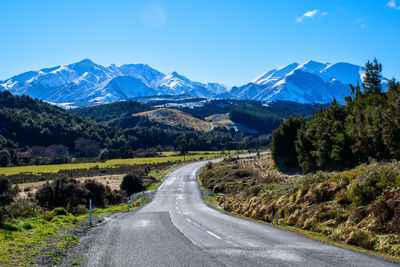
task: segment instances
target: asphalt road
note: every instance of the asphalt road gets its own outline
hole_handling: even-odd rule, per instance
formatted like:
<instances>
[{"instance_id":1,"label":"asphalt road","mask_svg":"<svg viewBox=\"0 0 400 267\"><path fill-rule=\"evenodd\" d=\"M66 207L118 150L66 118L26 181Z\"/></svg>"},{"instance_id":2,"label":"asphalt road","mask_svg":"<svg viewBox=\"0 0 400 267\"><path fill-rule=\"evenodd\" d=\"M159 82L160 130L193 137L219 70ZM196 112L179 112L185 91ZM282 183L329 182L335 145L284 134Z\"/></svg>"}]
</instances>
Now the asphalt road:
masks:
<instances>
[{"instance_id":1,"label":"asphalt road","mask_svg":"<svg viewBox=\"0 0 400 267\"><path fill-rule=\"evenodd\" d=\"M96 228L82 243L86 246L83 264L89 266L295 266L399 266L398 264L384 259L321 243L302 236L267 225L231 216L216 210L207 206L202 199L196 177L196 173L206 162L191 164L178 168L168 176L160 187L152 202L135 212L125 213Z\"/></svg>"}]
</instances>

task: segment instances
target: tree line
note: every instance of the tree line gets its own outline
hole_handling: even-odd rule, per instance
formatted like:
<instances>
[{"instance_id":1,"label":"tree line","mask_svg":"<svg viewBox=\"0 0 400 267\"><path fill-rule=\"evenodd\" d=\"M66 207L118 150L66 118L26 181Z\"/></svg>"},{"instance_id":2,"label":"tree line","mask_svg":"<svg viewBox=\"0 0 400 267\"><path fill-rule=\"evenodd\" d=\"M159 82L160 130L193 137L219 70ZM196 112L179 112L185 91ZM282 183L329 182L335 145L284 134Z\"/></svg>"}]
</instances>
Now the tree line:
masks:
<instances>
[{"instance_id":1,"label":"tree line","mask_svg":"<svg viewBox=\"0 0 400 267\"><path fill-rule=\"evenodd\" d=\"M335 170L353 167L357 165L374 159L380 161L395 159L400 159L400 83L393 79L387 84L388 90L384 92L382 86L382 65L376 60L366 62L366 71L361 85L351 86L352 95L345 98L346 104L341 106L334 99L329 107L318 110L311 121L307 122L299 117L291 117L285 120L273 134L272 143L272 154L277 165L282 169L300 169L305 173L321 170Z\"/></svg>"},{"instance_id":2,"label":"tree line","mask_svg":"<svg viewBox=\"0 0 400 267\"><path fill-rule=\"evenodd\" d=\"M66 163L73 157L96 157L101 156L102 159L134 157L139 154L143 156L143 150L159 151L166 150L217 150L230 148L235 149L238 145L228 145L243 142L245 137L241 134L233 132L223 128L216 128L209 132L196 131L185 127L162 127L162 125L151 124L148 120L141 120L134 126L125 129L116 124L108 125L104 123L99 123L86 118L80 117L65 110L27 96L16 96L7 91L1 91L0 96L0 166L10 166L34 164ZM112 113L116 113L115 109L126 104L122 102L112 106ZM102 108L98 108L99 114L103 114Z\"/></svg>"}]
</instances>

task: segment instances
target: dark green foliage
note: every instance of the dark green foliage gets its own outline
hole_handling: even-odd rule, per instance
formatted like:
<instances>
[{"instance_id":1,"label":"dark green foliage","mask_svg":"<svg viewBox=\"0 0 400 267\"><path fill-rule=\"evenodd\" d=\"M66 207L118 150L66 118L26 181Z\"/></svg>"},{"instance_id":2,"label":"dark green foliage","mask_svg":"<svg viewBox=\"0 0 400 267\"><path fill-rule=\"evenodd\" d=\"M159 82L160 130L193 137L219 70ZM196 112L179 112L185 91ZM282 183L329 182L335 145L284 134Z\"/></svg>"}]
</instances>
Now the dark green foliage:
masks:
<instances>
[{"instance_id":1,"label":"dark green foliage","mask_svg":"<svg viewBox=\"0 0 400 267\"><path fill-rule=\"evenodd\" d=\"M300 166L298 162L295 144L297 140L297 134L299 130L305 123L304 119L300 117L293 117L289 116L284 122L282 122L279 128L273 132L272 140L271 145L271 150L272 156L275 162L277 167L282 170L298 170Z\"/></svg>"},{"instance_id":2,"label":"dark green foliage","mask_svg":"<svg viewBox=\"0 0 400 267\"><path fill-rule=\"evenodd\" d=\"M58 207L64 207L68 209L71 209L79 204L83 204L87 205L89 201L89 191L85 188L76 180L72 178L62 177L52 181L54 182L44 184L36 193L36 198L40 206L51 208Z\"/></svg>"},{"instance_id":3,"label":"dark green foliage","mask_svg":"<svg viewBox=\"0 0 400 267\"><path fill-rule=\"evenodd\" d=\"M92 199L94 207L104 207L110 204L117 204L123 199L117 193L113 191L108 187L94 181L88 181L83 184L73 178L61 177L49 183L44 184L36 193L36 199L40 206L48 208L63 207L70 211L79 205L89 206L89 199Z\"/></svg>"},{"instance_id":4,"label":"dark green foliage","mask_svg":"<svg viewBox=\"0 0 400 267\"><path fill-rule=\"evenodd\" d=\"M107 203L106 197L107 195L110 191L109 187L107 191L106 187L103 184L99 183L94 180L87 180L83 185L83 187L87 189L90 192L88 196L93 202L97 207L105 207Z\"/></svg>"},{"instance_id":5,"label":"dark green foliage","mask_svg":"<svg viewBox=\"0 0 400 267\"><path fill-rule=\"evenodd\" d=\"M303 104L285 101L273 101L266 106L254 105L243 105L233 106L230 112L230 119L235 122L239 123L249 128L257 130L263 133L269 133L278 128L281 121L289 116L295 116L297 115L308 118L314 113L317 108L325 107L328 105L320 104Z\"/></svg>"},{"instance_id":6,"label":"dark green foliage","mask_svg":"<svg viewBox=\"0 0 400 267\"><path fill-rule=\"evenodd\" d=\"M7 178L3 176L2 178L0 175L0 206L2 206L10 204L13 200L14 196L15 197L19 190L18 189L15 185L14 188L11 183Z\"/></svg>"},{"instance_id":7,"label":"dark green foliage","mask_svg":"<svg viewBox=\"0 0 400 267\"><path fill-rule=\"evenodd\" d=\"M346 115L345 108L337 104L335 100L334 100L329 109L321 110L316 113L314 119L310 122L298 132L298 141L296 146L296 150L298 153L298 162L304 172L308 172L315 171L319 169L333 170L339 168L350 166L354 163L351 153L350 146L351 144L345 128Z\"/></svg>"},{"instance_id":8,"label":"dark green foliage","mask_svg":"<svg viewBox=\"0 0 400 267\"><path fill-rule=\"evenodd\" d=\"M243 100L223 99L217 99L210 101L206 101L203 106L197 107L187 107L181 108L182 111L191 115L197 118L203 119L214 114L220 114L229 113L231 109L232 106L235 106L240 105L238 106L247 105L260 105L260 102L249 100Z\"/></svg>"},{"instance_id":9,"label":"dark green foliage","mask_svg":"<svg viewBox=\"0 0 400 267\"><path fill-rule=\"evenodd\" d=\"M266 106L254 105L249 105L233 106L230 112L230 119L235 122L239 123L249 128L257 130L263 133L269 133L278 128L283 119L287 118L289 116L293 116L298 115L304 117L310 117L317 108L325 107L328 105L318 104L302 104L293 102L281 101L273 101Z\"/></svg>"},{"instance_id":10,"label":"dark green foliage","mask_svg":"<svg viewBox=\"0 0 400 267\"><path fill-rule=\"evenodd\" d=\"M37 205L37 203L29 199L19 199L17 200L6 207L7 215L8 218L28 218L38 216L41 212L42 211L40 207L40 206Z\"/></svg>"},{"instance_id":11,"label":"dark green foliage","mask_svg":"<svg viewBox=\"0 0 400 267\"><path fill-rule=\"evenodd\" d=\"M9 151L5 149L4 149L0 151L0 167L6 167L11 161L11 156Z\"/></svg>"},{"instance_id":12,"label":"dark green foliage","mask_svg":"<svg viewBox=\"0 0 400 267\"><path fill-rule=\"evenodd\" d=\"M71 111L79 116L86 117L93 120L100 122L105 122L114 119L132 115L132 114L150 110L150 106L141 103L136 101L120 101L96 106L91 107L81 108Z\"/></svg>"},{"instance_id":13,"label":"dark green foliage","mask_svg":"<svg viewBox=\"0 0 400 267\"><path fill-rule=\"evenodd\" d=\"M140 175L136 174L127 174L129 175L125 175L122 182L120 188L122 189L121 190L125 191L128 196L129 196L135 193L143 191L145 188L143 184L143 179Z\"/></svg>"},{"instance_id":14,"label":"dark green foliage","mask_svg":"<svg viewBox=\"0 0 400 267\"><path fill-rule=\"evenodd\" d=\"M81 155L85 157L96 157L99 155L100 151L100 147L98 142L93 140L83 139L85 138L79 138L74 142L75 144L75 148L80 154Z\"/></svg>"},{"instance_id":15,"label":"dark green foliage","mask_svg":"<svg viewBox=\"0 0 400 267\"><path fill-rule=\"evenodd\" d=\"M280 117L275 114L271 112L266 108L261 106L233 106L230 112L230 119L235 122L239 123L249 128L257 130L261 132L266 133L271 132L278 127L281 121Z\"/></svg>"},{"instance_id":16,"label":"dark green foliage","mask_svg":"<svg viewBox=\"0 0 400 267\"><path fill-rule=\"evenodd\" d=\"M382 130L382 136L384 143L388 148L392 157L400 160L400 83L393 80L389 84L389 89L387 93L387 111L383 114L382 123L383 123Z\"/></svg>"},{"instance_id":17,"label":"dark green foliage","mask_svg":"<svg viewBox=\"0 0 400 267\"><path fill-rule=\"evenodd\" d=\"M147 106L134 102L120 102L104 106L93 107L88 110L98 111L98 119L105 113L110 112L113 121L110 126L85 119L60 108L52 106L42 101L25 96L13 96L9 91L0 92L0 165L5 166L9 164L16 165L60 163L68 162L70 153L75 157L97 157L101 149L107 149L102 155L102 159L121 158L130 158L134 156L137 150L142 149L147 150L153 148L160 150L170 148L166 150L178 149L180 135L190 136L188 150L218 150L226 148L226 140L232 140L232 134L229 130L217 128L209 132L201 132L190 130L184 126L174 127L151 123L148 119L139 118L138 122L130 123L130 115L115 118L114 114L118 114L118 108L122 108L123 112L142 111ZM126 119L128 129L121 129L117 123L120 118ZM244 137L238 134L236 142L240 142Z\"/></svg>"},{"instance_id":18,"label":"dark green foliage","mask_svg":"<svg viewBox=\"0 0 400 267\"><path fill-rule=\"evenodd\" d=\"M382 89L381 81L382 77L381 73L382 71L382 65L378 62L376 58L372 62L368 61L366 64L366 69L365 76L364 78L362 87L365 94L373 93L374 94L380 94Z\"/></svg>"},{"instance_id":19,"label":"dark green foliage","mask_svg":"<svg viewBox=\"0 0 400 267\"><path fill-rule=\"evenodd\" d=\"M81 137L102 142L113 135L113 130L85 119L80 118L60 108L52 106L42 101L33 99L27 96L15 96L7 91L2 91L0 94L0 123L1 133L5 138L28 145L49 146L53 144L62 144L73 150L75 140Z\"/></svg>"},{"instance_id":20,"label":"dark green foliage","mask_svg":"<svg viewBox=\"0 0 400 267\"><path fill-rule=\"evenodd\" d=\"M314 118L298 131L296 149L299 165L305 173L320 170L334 170L351 167L363 162L367 162L372 158L379 160L400 159L400 84L393 79L388 85L389 89L387 93L382 93L381 78L382 67L375 59L372 63L367 61L365 78L361 86L350 86L353 96L346 97L346 105L340 107L334 99L329 108L319 110L315 113ZM365 203L370 196L368 192L374 188L363 187L356 190ZM281 150L277 147L285 156L289 157L292 152Z\"/></svg>"}]
</instances>

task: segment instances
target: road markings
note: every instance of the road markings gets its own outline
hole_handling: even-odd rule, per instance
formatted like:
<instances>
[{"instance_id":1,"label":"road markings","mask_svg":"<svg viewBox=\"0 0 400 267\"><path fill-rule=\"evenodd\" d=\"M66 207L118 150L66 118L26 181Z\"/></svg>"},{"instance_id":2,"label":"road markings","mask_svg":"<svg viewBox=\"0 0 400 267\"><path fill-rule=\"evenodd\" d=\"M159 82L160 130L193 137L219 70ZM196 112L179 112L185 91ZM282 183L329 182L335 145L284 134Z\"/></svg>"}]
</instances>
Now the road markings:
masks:
<instances>
[{"instance_id":1,"label":"road markings","mask_svg":"<svg viewBox=\"0 0 400 267\"><path fill-rule=\"evenodd\" d=\"M217 235L209 231L207 231L207 233L213 236L218 239L220 239L222 238Z\"/></svg>"},{"instance_id":2,"label":"road markings","mask_svg":"<svg viewBox=\"0 0 400 267\"><path fill-rule=\"evenodd\" d=\"M189 218L185 218L186 220L192 223L192 222Z\"/></svg>"}]
</instances>

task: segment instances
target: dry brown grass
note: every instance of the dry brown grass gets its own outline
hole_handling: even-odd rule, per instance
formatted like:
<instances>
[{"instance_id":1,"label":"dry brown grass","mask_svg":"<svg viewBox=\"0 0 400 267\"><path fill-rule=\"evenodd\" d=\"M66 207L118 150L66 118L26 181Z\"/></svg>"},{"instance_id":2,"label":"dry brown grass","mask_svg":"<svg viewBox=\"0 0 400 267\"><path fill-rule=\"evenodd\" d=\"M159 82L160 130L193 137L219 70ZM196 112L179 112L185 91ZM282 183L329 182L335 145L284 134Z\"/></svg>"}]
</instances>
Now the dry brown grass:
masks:
<instances>
[{"instance_id":1,"label":"dry brown grass","mask_svg":"<svg viewBox=\"0 0 400 267\"><path fill-rule=\"evenodd\" d=\"M211 130L211 126L209 122L196 118L190 115L179 110L172 109L168 108L161 108L157 109L144 112L133 114L133 116L143 116L148 118L151 120L161 123L173 126L183 125L190 128L201 131L207 131Z\"/></svg>"},{"instance_id":2,"label":"dry brown grass","mask_svg":"<svg viewBox=\"0 0 400 267\"><path fill-rule=\"evenodd\" d=\"M321 172L304 176L296 175L286 175L277 171L273 164L270 155L261 158L241 159L222 162L202 171L199 176L203 185L216 192L223 192L218 198L219 205L225 201L225 210L259 220L270 222L274 221L276 208L277 208L281 224L316 233L332 240L355 246L396 257L400 257L400 191L400 162L366 164L345 172L325 173ZM235 175L248 172L248 175Z\"/></svg>"}]
</instances>

